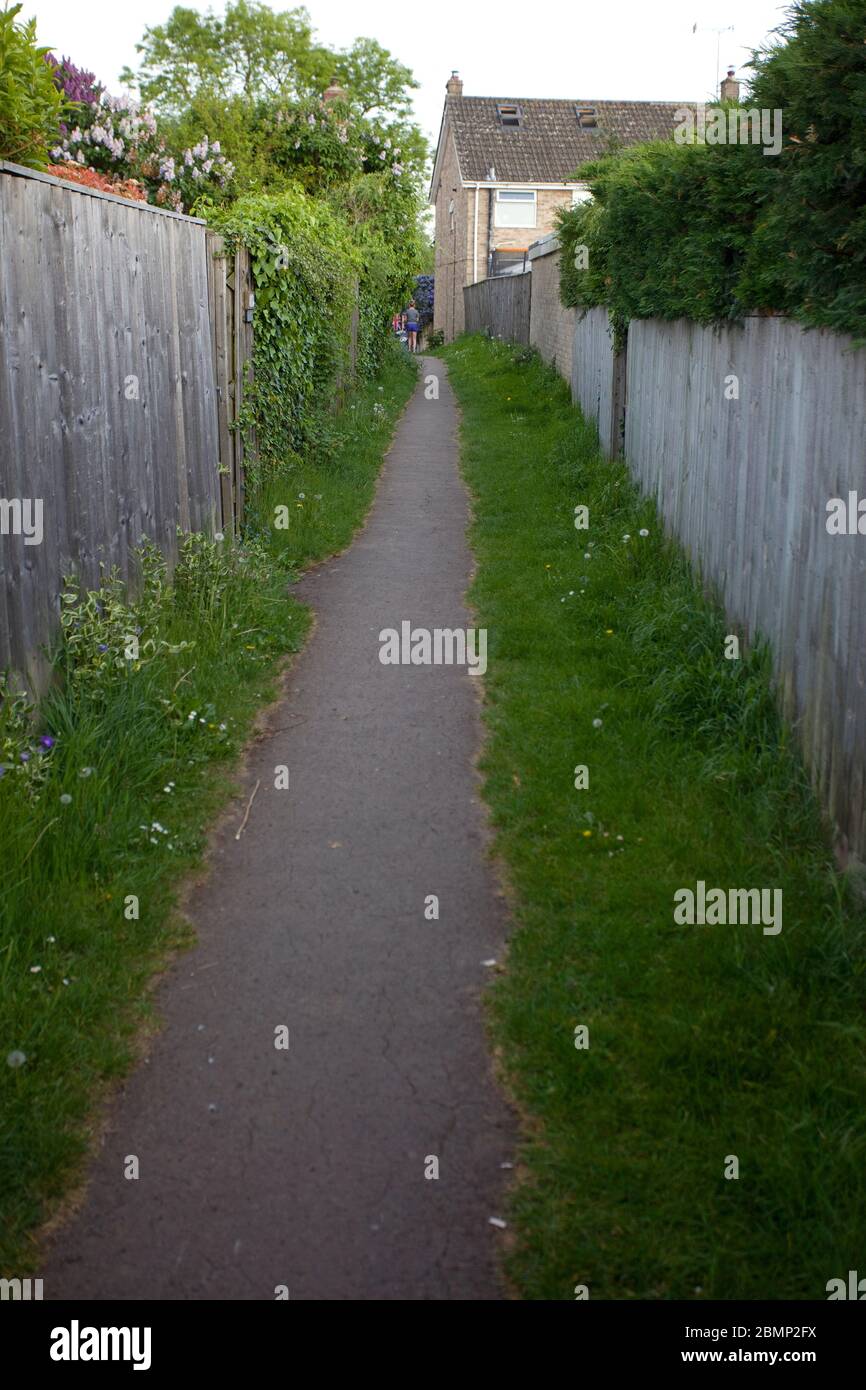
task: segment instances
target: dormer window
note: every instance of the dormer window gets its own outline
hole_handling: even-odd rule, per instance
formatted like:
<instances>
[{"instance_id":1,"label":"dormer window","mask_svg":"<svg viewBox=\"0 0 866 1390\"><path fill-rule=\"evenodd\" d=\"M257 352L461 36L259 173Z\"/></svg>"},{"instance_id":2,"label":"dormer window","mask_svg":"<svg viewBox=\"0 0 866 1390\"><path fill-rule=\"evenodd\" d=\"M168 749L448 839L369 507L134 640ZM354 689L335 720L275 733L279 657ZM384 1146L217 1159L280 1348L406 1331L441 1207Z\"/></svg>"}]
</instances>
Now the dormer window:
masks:
<instances>
[{"instance_id":1,"label":"dormer window","mask_svg":"<svg viewBox=\"0 0 866 1390\"><path fill-rule=\"evenodd\" d=\"M519 128L522 124L522 109L519 104L498 104L497 108L501 126L509 128Z\"/></svg>"},{"instance_id":2,"label":"dormer window","mask_svg":"<svg viewBox=\"0 0 866 1390\"><path fill-rule=\"evenodd\" d=\"M576 106L577 121L580 128L593 130L598 128L598 113L597 108L588 106Z\"/></svg>"}]
</instances>

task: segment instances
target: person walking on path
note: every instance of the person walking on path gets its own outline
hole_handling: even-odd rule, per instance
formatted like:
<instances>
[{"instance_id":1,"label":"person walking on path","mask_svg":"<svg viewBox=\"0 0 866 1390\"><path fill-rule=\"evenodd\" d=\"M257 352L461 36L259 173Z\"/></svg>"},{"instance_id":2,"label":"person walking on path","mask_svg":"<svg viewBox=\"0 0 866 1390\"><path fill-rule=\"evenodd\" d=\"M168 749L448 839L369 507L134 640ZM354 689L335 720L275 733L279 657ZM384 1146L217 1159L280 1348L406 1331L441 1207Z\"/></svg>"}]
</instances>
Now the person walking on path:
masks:
<instances>
[{"instance_id":1,"label":"person walking on path","mask_svg":"<svg viewBox=\"0 0 866 1390\"><path fill-rule=\"evenodd\" d=\"M406 313L406 327L409 351L413 353L417 353L417 336L420 329L420 315L415 303L414 299L410 300Z\"/></svg>"}]
</instances>

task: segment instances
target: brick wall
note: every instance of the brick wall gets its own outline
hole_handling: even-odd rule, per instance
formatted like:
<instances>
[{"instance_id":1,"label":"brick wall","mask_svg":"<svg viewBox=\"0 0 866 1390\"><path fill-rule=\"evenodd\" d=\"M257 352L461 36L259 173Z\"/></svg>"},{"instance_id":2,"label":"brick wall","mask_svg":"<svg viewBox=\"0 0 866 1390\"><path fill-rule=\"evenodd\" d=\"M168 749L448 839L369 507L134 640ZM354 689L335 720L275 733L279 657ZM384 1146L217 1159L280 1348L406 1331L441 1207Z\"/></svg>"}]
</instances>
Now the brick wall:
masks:
<instances>
[{"instance_id":1,"label":"brick wall","mask_svg":"<svg viewBox=\"0 0 866 1390\"><path fill-rule=\"evenodd\" d=\"M545 254L533 254L531 261L532 273L532 287L530 313L530 343L537 348L544 360L555 367L566 380L571 382L573 345L577 311L563 306L560 301L559 282L560 255L557 242L553 241L542 249Z\"/></svg>"},{"instance_id":2,"label":"brick wall","mask_svg":"<svg viewBox=\"0 0 866 1390\"><path fill-rule=\"evenodd\" d=\"M440 182L434 193L435 223L435 253L434 330L441 330L448 342L462 332L464 326L463 287L472 277L470 234L471 218L474 214L473 202L474 190L463 189L453 137L449 134L440 172ZM449 213L449 204L453 199L454 211Z\"/></svg>"}]
</instances>

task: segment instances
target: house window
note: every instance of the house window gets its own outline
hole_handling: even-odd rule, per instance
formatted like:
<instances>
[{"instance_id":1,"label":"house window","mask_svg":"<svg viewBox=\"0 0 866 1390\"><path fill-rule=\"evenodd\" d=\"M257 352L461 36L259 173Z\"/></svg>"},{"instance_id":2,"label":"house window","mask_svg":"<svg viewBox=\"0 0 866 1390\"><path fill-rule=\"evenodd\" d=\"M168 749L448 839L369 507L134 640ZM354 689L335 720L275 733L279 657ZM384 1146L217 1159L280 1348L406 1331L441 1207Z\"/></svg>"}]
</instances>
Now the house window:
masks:
<instances>
[{"instance_id":1,"label":"house window","mask_svg":"<svg viewBox=\"0 0 866 1390\"><path fill-rule=\"evenodd\" d=\"M592 201L592 195L589 189L585 187L576 187L572 189L572 206L577 205Z\"/></svg>"},{"instance_id":2,"label":"house window","mask_svg":"<svg viewBox=\"0 0 866 1390\"><path fill-rule=\"evenodd\" d=\"M514 227L535 228L537 224L536 211L536 194L534 190L497 189L494 212L494 225L499 228Z\"/></svg>"},{"instance_id":3,"label":"house window","mask_svg":"<svg viewBox=\"0 0 866 1390\"><path fill-rule=\"evenodd\" d=\"M597 129L598 125L598 113L596 107L582 106L577 106L576 111L578 125L583 129Z\"/></svg>"},{"instance_id":4,"label":"house window","mask_svg":"<svg viewBox=\"0 0 866 1390\"><path fill-rule=\"evenodd\" d=\"M500 121L502 126L514 128L520 127L522 123L522 110L519 104L499 104L497 108Z\"/></svg>"}]
</instances>

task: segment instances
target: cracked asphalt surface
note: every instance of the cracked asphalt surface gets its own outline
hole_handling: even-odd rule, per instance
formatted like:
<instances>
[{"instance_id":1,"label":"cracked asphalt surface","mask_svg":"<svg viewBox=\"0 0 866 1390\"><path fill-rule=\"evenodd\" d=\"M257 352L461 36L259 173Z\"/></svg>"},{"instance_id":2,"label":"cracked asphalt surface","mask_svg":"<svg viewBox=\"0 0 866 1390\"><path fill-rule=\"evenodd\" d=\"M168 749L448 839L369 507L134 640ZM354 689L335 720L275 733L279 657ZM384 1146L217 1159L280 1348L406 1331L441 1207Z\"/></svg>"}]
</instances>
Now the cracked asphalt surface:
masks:
<instances>
[{"instance_id":1,"label":"cracked asphalt surface","mask_svg":"<svg viewBox=\"0 0 866 1390\"><path fill-rule=\"evenodd\" d=\"M481 738L476 681L464 668L380 664L378 632L408 619L415 626L457 628L473 624L463 602L472 566L465 535L469 502L457 470L457 412L441 361L425 358L421 380L398 427L368 522L348 551L309 574L296 591L316 611L317 628L295 664L266 736L252 747L234 814L216 832L209 869L187 903L199 944L178 959L155 993L164 1027L114 1100L81 1210L54 1237L43 1273L45 1299L269 1299L284 1285L291 1299L495 1299L505 1296L495 1270L501 1233L488 1223L500 1214L515 1132L512 1114L494 1084L483 1031L481 995L491 971L482 962L502 954L507 911L486 853L487 833L474 764ZM243 837L234 836L257 778L262 780ZM425 399L424 376L439 377L439 400ZM425 898L439 896L439 921L425 920ZM276 766L289 767L290 789L274 789ZM140 1159L139 1180L124 1178L126 1155ZM273 1046L280 1025L289 1028L289 1050ZM439 1179L424 1178L430 1155L439 1159Z\"/></svg>"}]
</instances>

